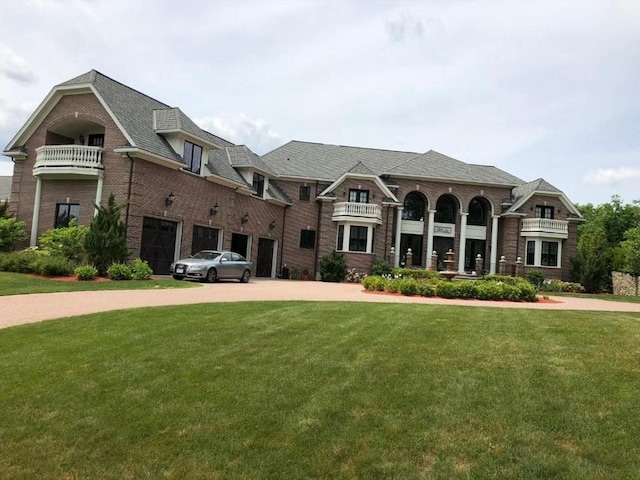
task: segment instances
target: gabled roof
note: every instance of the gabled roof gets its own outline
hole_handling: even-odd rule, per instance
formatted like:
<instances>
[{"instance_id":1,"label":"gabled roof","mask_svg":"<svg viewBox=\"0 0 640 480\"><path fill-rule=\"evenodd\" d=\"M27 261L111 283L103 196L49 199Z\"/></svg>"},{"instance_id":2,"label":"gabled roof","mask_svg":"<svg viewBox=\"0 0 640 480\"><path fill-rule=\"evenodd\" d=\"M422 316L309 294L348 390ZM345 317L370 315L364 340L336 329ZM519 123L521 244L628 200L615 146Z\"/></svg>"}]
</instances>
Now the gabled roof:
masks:
<instances>
[{"instance_id":1,"label":"gabled roof","mask_svg":"<svg viewBox=\"0 0 640 480\"><path fill-rule=\"evenodd\" d=\"M231 146L226 148L229 160L232 166L238 168L249 167L271 175L275 175L275 172L258 156L243 144L238 146Z\"/></svg>"},{"instance_id":2,"label":"gabled roof","mask_svg":"<svg viewBox=\"0 0 640 480\"><path fill-rule=\"evenodd\" d=\"M253 188L233 167L230 160L228 152L228 147L223 148L210 151L207 163L205 165L206 169L213 175L226 179L238 185L248 189L253 190Z\"/></svg>"},{"instance_id":3,"label":"gabled roof","mask_svg":"<svg viewBox=\"0 0 640 480\"><path fill-rule=\"evenodd\" d=\"M367 175L375 175L368 167L361 162L359 162L347 171L349 173Z\"/></svg>"},{"instance_id":4,"label":"gabled roof","mask_svg":"<svg viewBox=\"0 0 640 480\"><path fill-rule=\"evenodd\" d=\"M569 212L573 214L577 218L582 218L582 216L577 208L569 200L563 192L543 179L542 177L531 182L526 183L513 189L512 194L513 200L513 204L507 213L515 213L519 208L535 194L552 196L560 198L565 205Z\"/></svg>"}]
</instances>

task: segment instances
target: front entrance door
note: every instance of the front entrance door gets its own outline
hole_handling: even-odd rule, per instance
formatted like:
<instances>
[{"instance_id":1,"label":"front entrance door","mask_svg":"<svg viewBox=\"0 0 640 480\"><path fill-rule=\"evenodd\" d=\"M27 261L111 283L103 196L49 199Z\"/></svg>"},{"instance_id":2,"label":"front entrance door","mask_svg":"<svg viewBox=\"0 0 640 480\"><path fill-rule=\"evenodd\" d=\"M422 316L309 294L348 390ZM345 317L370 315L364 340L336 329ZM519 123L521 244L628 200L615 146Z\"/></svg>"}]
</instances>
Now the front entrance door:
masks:
<instances>
[{"instance_id":1,"label":"front entrance door","mask_svg":"<svg viewBox=\"0 0 640 480\"><path fill-rule=\"evenodd\" d=\"M445 254L449 249L453 250L454 242L454 238L448 237L444 237L434 236L434 244L433 249L437 252L438 256L438 270L445 270L445 264L443 263L446 258Z\"/></svg>"},{"instance_id":2,"label":"front entrance door","mask_svg":"<svg viewBox=\"0 0 640 480\"><path fill-rule=\"evenodd\" d=\"M480 254L484 263L486 254L485 252L486 244L486 240L466 239L465 256L465 271L475 271L476 268L475 263L478 254ZM477 272L479 275L483 272Z\"/></svg>"},{"instance_id":3,"label":"front entrance door","mask_svg":"<svg viewBox=\"0 0 640 480\"><path fill-rule=\"evenodd\" d=\"M169 268L174 259L176 244L176 235L178 223L174 222L150 217L144 217L140 253L140 258L147 261L155 274L166 275L170 273Z\"/></svg>"},{"instance_id":4,"label":"front entrance door","mask_svg":"<svg viewBox=\"0 0 640 480\"><path fill-rule=\"evenodd\" d=\"M401 264L407 267L418 266L422 265L423 235L401 234L400 251ZM406 265L406 255L409 248L411 248L413 257L411 265Z\"/></svg>"},{"instance_id":5,"label":"front entrance door","mask_svg":"<svg viewBox=\"0 0 640 480\"><path fill-rule=\"evenodd\" d=\"M239 254L243 256L247 259L250 259L249 245L249 236L243 234L233 233L231 241L231 251Z\"/></svg>"},{"instance_id":6,"label":"front entrance door","mask_svg":"<svg viewBox=\"0 0 640 480\"><path fill-rule=\"evenodd\" d=\"M274 254L275 240L264 238L259 238L256 266L256 277L272 277Z\"/></svg>"}]
</instances>

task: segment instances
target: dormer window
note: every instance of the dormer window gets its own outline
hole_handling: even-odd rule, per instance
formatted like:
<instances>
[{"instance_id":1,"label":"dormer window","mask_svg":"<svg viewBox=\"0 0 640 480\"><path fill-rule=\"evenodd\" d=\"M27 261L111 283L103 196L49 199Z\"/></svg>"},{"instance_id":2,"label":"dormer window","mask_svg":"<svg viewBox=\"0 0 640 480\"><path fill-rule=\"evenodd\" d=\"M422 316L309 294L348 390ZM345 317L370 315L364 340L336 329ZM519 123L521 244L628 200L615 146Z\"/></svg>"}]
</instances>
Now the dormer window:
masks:
<instances>
[{"instance_id":1,"label":"dormer window","mask_svg":"<svg viewBox=\"0 0 640 480\"><path fill-rule=\"evenodd\" d=\"M183 159L186 165L185 169L191 172L196 174L200 174L201 164L202 151L202 147L187 141L184 141L184 152Z\"/></svg>"},{"instance_id":2,"label":"dormer window","mask_svg":"<svg viewBox=\"0 0 640 480\"><path fill-rule=\"evenodd\" d=\"M263 198L264 196L264 186L265 178L262 174L254 173L253 176L253 188L256 192L256 196Z\"/></svg>"}]
</instances>

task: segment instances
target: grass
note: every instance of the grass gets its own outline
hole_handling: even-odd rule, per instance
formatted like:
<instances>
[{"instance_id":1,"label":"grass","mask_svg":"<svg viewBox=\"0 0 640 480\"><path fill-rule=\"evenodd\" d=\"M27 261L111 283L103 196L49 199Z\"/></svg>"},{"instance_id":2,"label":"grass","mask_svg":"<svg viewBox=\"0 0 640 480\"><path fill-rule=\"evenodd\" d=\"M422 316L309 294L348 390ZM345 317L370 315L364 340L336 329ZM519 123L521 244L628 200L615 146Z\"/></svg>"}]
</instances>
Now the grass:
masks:
<instances>
[{"instance_id":1,"label":"grass","mask_svg":"<svg viewBox=\"0 0 640 480\"><path fill-rule=\"evenodd\" d=\"M596 294L556 292L538 292L542 295L562 297L562 296L593 299L610 301L628 303L633 303L640 304L640 296L628 296L608 294Z\"/></svg>"},{"instance_id":2,"label":"grass","mask_svg":"<svg viewBox=\"0 0 640 480\"><path fill-rule=\"evenodd\" d=\"M275 479L436 478L627 479L640 478L640 315L385 304L279 302L250 302L241 304L212 304L110 312L0 330L0 444L0 478L192 478Z\"/></svg>"},{"instance_id":3,"label":"grass","mask_svg":"<svg viewBox=\"0 0 640 480\"><path fill-rule=\"evenodd\" d=\"M60 281L40 276L6 272L0 272L0 296L7 295L77 291L112 290L131 290L161 288L188 288L196 285L190 282L178 281L171 279L160 279L140 281L131 280L129 281L112 281L108 282L88 281Z\"/></svg>"}]
</instances>

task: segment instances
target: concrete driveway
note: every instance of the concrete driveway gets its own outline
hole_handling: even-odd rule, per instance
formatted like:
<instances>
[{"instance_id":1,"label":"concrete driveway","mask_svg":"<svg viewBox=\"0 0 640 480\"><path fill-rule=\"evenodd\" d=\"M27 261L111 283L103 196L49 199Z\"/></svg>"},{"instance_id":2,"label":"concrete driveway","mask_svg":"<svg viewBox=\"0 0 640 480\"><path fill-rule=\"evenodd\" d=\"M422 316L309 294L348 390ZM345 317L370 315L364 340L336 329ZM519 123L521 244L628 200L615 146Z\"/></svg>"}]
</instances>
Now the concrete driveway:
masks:
<instances>
[{"instance_id":1,"label":"concrete driveway","mask_svg":"<svg viewBox=\"0 0 640 480\"><path fill-rule=\"evenodd\" d=\"M0 296L0 328L83 314L139 307L225 302L284 300L410 303L429 305L455 305L509 308L527 308L541 310L565 310L629 312L640 313L640 304L623 303L601 300L564 297L551 297L558 303L522 303L497 301L451 300L437 298L411 297L365 292L360 284L315 282L263 279L253 279L248 285L235 282L221 282L213 284L202 284L190 289L161 289L153 290L67 292L6 296Z\"/></svg>"}]
</instances>

